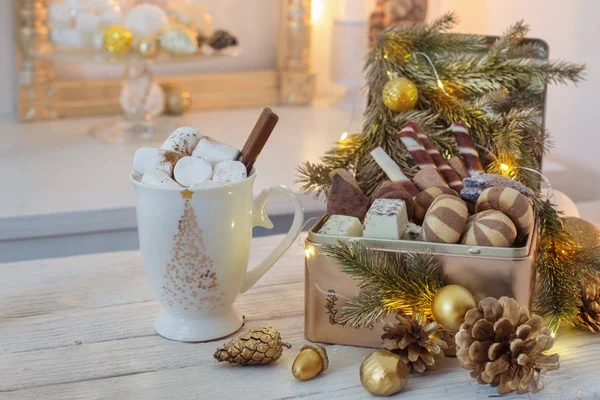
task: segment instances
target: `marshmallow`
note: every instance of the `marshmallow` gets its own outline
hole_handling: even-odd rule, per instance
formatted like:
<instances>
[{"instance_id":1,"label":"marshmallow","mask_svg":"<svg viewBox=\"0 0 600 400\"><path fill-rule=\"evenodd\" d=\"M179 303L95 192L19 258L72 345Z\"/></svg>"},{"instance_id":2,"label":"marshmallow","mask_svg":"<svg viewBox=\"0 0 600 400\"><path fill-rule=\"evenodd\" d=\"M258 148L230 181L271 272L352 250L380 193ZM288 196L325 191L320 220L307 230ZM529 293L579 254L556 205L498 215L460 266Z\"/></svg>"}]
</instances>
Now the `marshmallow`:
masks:
<instances>
[{"instance_id":1,"label":"marshmallow","mask_svg":"<svg viewBox=\"0 0 600 400\"><path fill-rule=\"evenodd\" d=\"M168 15L159 6L152 4L140 4L130 9L125 17L124 22L125 27L131 31L136 39L152 36L156 34L168 24Z\"/></svg>"},{"instance_id":2,"label":"marshmallow","mask_svg":"<svg viewBox=\"0 0 600 400\"><path fill-rule=\"evenodd\" d=\"M344 236L353 237L362 237L363 228L359 219L355 217L342 215L331 215L328 219L318 232L318 233L326 235Z\"/></svg>"},{"instance_id":3,"label":"marshmallow","mask_svg":"<svg viewBox=\"0 0 600 400\"><path fill-rule=\"evenodd\" d=\"M213 180L219 182L226 183L230 183L237 182L243 180L247 178L247 173L246 168L244 164L238 161L222 161L215 165L214 171Z\"/></svg>"},{"instance_id":4,"label":"marshmallow","mask_svg":"<svg viewBox=\"0 0 600 400\"><path fill-rule=\"evenodd\" d=\"M165 172L161 170L155 169L154 170L150 170L145 173L144 174L141 180L142 183L144 183L157 186L161 186L167 188L183 188L175 181Z\"/></svg>"},{"instance_id":5,"label":"marshmallow","mask_svg":"<svg viewBox=\"0 0 600 400\"><path fill-rule=\"evenodd\" d=\"M390 199L376 199L366 214L364 228L363 236L369 238L392 239L397 240L401 238L408 225L408 220L406 206L404 200Z\"/></svg>"},{"instance_id":6,"label":"marshmallow","mask_svg":"<svg viewBox=\"0 0 600 400\"><path fill-rule=\"evenodd\" d=\"M143 174L154 169L162 170L170 176L172 176L174 167L178 162L181 157L179 154L169 151L150 148L139 148L134 155L133 170Z\"/></svg>"},{"instance_id":7,"label":"marshmallow","mask_svg":"<svg viewBox=\"0 0 600 400\"><path fill-rule=\"evenodd\" d=\"M193 185L192 188L197 189L212 188L224 186L224 183L215 181L213 180L205 180L207 181L200 182Z\"/></svg>"},{"instance_id":8,"label":"marshmallow","mask_svg":"<svg viewBox=\"0 0 600 400\"><path fill-rule=\"evenodd\" d=\"M196 130L190 127L179 127L170 135L160 148L165 150L169 150L187 156L191 155L198 142L203 135Z\"/></svg>"},{"instance_id":9,"label":"marshmallow","mask_svg":"<svg viewBox=\"0 0 600 400\"><path fill-rule=\"evenodd\" d=\"M174 176L176 181L183 186L188 187L193 187L197 184L211 179L213 171L211 166L208 162L201 158L187 156L180 159L175 166L174 171Z\"/></svg>"},{"instance_id":10,"label":"marshmallow","mask_svg":"<svg viewBox=\"0 0 600 400\"><path fill-rule=\"evenodd\" d=\"M231 161L236 159L239 155L239 150L224 143L218 141L207 136L201 137L192 154L195 157L200 157L206 160L213 166L222 161L230 160Z\"/></svg>"}]
</instances>

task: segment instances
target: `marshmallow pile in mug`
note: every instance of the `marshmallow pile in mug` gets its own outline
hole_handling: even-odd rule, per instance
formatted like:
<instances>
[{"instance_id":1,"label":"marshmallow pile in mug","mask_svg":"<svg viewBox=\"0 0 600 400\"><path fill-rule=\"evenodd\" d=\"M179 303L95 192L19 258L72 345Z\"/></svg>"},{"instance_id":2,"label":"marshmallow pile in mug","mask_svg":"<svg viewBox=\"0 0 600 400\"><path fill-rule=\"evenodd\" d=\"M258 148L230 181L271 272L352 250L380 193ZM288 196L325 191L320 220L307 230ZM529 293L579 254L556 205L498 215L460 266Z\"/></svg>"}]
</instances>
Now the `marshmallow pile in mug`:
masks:
<instances>
[{"instance_id":1,"label":"marshmallow pile in mug","mask_svg":"<svg viewBox=\"0 0 600 400\"><path fill-rule=\"evenodd\" d=\"M171 134L159 149L151 148L141 148L136 151L132 169L142 175L141 183L173 188L196 188L220 186L243 180L247 177L246 167L242 162L236 161L240 153L238 149L204 135L191 127L179 127Z\"/></svg>"}]
</instances>

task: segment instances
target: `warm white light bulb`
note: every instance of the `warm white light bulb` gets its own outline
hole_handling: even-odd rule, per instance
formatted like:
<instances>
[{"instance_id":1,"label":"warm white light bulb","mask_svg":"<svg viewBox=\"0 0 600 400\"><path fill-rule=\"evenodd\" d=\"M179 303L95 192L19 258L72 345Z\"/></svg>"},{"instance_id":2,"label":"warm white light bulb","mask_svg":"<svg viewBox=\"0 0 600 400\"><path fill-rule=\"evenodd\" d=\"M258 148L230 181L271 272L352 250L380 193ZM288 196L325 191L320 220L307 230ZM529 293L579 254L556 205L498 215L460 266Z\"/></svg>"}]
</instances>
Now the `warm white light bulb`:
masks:
<instances>
[{"instance_id":1,"label":"warm white light bulb","mask_svg":"<svg viewBox=\"0 0 600 400\"><path fill-rule=\"evenodd\" d=\"M347 132L343 132L340 139L341 141L345 140L348 136L348 133Z\"/></svg>"}]
</instances>

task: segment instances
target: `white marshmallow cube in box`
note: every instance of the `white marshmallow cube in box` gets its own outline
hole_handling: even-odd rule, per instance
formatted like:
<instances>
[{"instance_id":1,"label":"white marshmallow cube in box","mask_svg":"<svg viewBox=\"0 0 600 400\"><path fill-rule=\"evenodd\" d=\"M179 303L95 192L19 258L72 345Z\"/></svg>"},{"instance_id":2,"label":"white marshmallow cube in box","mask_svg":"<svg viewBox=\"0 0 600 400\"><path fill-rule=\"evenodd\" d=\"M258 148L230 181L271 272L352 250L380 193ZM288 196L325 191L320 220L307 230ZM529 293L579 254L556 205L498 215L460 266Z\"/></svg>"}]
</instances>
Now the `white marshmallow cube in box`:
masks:
<instances>
[{"instance_id":1,"label":"white marshmallow cube in box","mask_svg":"<svg viewBox=\"0 0 600 400\"><path fill-rule=\"evenodd\" d=\"M200 183L211 179L213 172L212 166L208 162L201 158L187 156L180 159L175 166L174 173L175 180L181 185L187 187L193 187Z\"/></svg>"},{"instance_id":2,"label":"white marshmallow cube in box","mask_svg":"<svg viewBox=\"0 0 600 400\"><path fill-rule=\"evenodd\" d=\"M226 184L231 183L238 182L247 178L247 173L246 166L242 163L238 161L220 161L214 168L213 181L220 182Z\"/></svg>"},{"instance_id":3,"label":"white marshmallow cube in box","mask_svg":"<svg viewBox=\"0 0 600 400\"><path fill-rule=\"evenodd\" d=\"M363 227L359 219L353 216L337 215L331 215L320 229L318 233L326 235L357 237L361 237L363 234Z\"/></svg>"},{"instance_id":4,"label":"white marshmallow cube in box","mask_svg":"<svg viewBox=\"0 0 600 400\"><path fill-rule=\"evenodd\" d=\"M133 169L142 174L154 169L162 170L170 176L173 176L174 165L178 162L181 157L179 154L170 151L152 148L140 148L135 152L133 164Z\"/></svg>"},{"instance_id":5,"label":"white marshmallow cube in box","mask_svg":"<svg viewBox=\"0 0 600 400\"><path fill-rule=\"evenodd\" d=\"M202 158L209 162L214 167L218 163L222 161L232 161L238 158L239 154L239 150L233 147L206 136L202 136L192 154L192 156Z\"/></svg>"},{"instance_id":6,"label":"white marshmallow cube in box","mask_svg":"<svg viewBox=\"0 0 600 400\"><path fill-rule=\"evenodd\" d=\"M163 171L161 170L156 169L145 172L140 182L152 185L159 186L167 188L183 188L179 184Z\"/></svg>"},{"instance_id":7,"label":"white marshmallow cube in box","mask_svg":"<svg viewBox=\"0 0 600 400\"><path fill-rule=\"evenodd\" d=\"M373 202L365 217L363 236L369 238L389 239L396 240L400 239L404 231L408 225L408 220L406 206L404 200L390 199L378 199Z\"/></svg>"},{"instance_id":8,"label":"white marshmallow cube in box","mask_svg":"<svg viewBox=\"0 0 600 400\"><path fill-rule=\"evenodd\" d=\"M173 151L184 156L191 156L194 149L203 135L195 129L190 127L179 127L168 137L161 147L161 149Z\"/></svg>"}]
</instances>

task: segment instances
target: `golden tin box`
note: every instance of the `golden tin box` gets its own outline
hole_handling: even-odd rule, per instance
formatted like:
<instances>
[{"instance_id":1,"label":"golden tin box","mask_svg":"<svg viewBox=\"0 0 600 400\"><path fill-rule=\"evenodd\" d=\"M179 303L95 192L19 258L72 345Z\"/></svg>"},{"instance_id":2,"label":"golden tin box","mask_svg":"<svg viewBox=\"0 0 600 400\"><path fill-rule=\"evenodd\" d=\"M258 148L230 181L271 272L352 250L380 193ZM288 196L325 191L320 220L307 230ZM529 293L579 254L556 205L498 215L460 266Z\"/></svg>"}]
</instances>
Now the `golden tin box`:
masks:
<instances>
[{"instance_id":1,"label":"golden tin box","mask_svg":"<svg viewBox=\"0 0 600 400\"><path fill-rule=\"evenodd\" d=\"M324 216L310 231L305 241L306 254L305 261L305 336L309 341L370 347L380 347L382 326L375 326L359 329L343 326L339 321L339 314L346 302L344 299L359 295L358 282L341 272L339 266L324 255L321 249L325 245L350 240L358 241L366 247L380 251L398 253L431 251L440 263L447 282L451 284L458 284L469 289L477 301L489 296L496 297L507 296L515 298L521 305L529 307L533 299L536 276L534 266L539 236L537 223L532 229L524 246L512 248L474 247L458 244L445 244L413 241L339 237L323 235L317 233L328 217ZM539 57L547 57L550 50L544 41L537 39L527 39L524 41L541 44L545 50L545 54ZM545 110L545 91L542 100L542 129L544 124ZM491 45L498 37L488 36L487 41Z\"/></svg>"},{"instance_id":2,"label":"golden tin box","mask_svg":"<svg viewBox=\"0 0 600 400\"><path fill-rule=\"evenodd\" d=\"M457 284L469 289L478 301L489 296L496 297L507 296L515 298L521 305L529 307L534 293L535 279L534 263L538 239L537 225L532 228L525 246L514 248L477 247L458 244L445 244L414 241L340 237L317 233L328 217L323 217L309 232L305 242L306 255L305 260L305 336L309 341L337 344L371 347L380 347L381 326L358 329L346 327L339 323L339 314L346 302L343 297L350 298L359 295L357 281L340 271L339 266L323 254L322 246L350 240L357 241L367 247L381 251L398 253L431 251L441 265L448 284Z\"/></svg>"}]
</instances>

